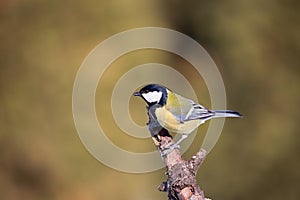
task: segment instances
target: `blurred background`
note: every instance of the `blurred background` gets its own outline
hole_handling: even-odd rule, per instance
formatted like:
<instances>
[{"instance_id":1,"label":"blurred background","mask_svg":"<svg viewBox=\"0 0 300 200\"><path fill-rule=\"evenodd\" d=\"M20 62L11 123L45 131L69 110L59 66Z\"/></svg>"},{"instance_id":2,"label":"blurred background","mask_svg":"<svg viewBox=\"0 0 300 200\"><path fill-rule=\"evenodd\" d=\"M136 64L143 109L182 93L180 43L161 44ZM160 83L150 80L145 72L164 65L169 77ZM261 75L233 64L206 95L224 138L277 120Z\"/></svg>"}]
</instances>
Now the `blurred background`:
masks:
<instances>
[{"instance_id":1,"label":"blurred background","mask_svg":"<svg viewBox=\"0 0 300 200\"><path fill-rule=\"evenodd\" d=\"M225 83L229 108L240 111L245 117L241 120L227 120L220 139L198 172L198 181L207 196L213 199L243 200L252 199L300 199L299 119L300 85L299 54L300 50L299 1L288 0L242 1L171 1L147 0L119 1L36 1L2 0L0 4L0 186L0 199L61 199L65 200L100 199L167 199L166 193L159 193L156 188L165 178L164 169L144 174L132 174L120 172L107 167L92 157L81 143L75 128L72 116L72 91L74 79L82 61L97 44L114 34L133 28L148 26L154 26L170 28L189 35L201 44L209 53L217 64ZM208 92L189 64L173 55L152 50L144 50L131 53L117 60L105 73L97 92L97 113L101 122L112 134L107 136L118 146L136 152L155 150L151 139L133 139L123 134L115 125L111 114L106 105L110 100L112 89L118 78L132 67L149 62L160 62L173 67L185 75L197 91L202 104L209 107L210 101ZM147 120L144 110L144 102L133 98L130 102L130 110L135 121L139 124L145 124ZM203 136L199 133L184 158L188 159L199 149ZM198 131L205 132L206 124Z\"/></svg>"}]
</instances>

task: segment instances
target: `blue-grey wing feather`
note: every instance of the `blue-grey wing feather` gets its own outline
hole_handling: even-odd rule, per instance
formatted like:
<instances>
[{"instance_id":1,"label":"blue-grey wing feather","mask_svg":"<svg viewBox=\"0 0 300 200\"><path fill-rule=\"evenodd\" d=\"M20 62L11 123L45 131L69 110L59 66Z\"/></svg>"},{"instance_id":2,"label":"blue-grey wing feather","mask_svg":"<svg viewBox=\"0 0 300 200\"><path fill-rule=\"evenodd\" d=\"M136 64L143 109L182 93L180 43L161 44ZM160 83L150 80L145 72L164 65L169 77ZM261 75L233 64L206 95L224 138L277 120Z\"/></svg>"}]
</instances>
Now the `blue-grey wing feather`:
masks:
<instances>
[{"instance_id":1,"label":"blue-grey wing feather","mask_svg":"<svg viewBox=\"0 0 300 200\"><path fill-rule=\"evenodd\" d=\"M207 119L214 115L213 112L207 109L201 105L196 103L195 102L191 100L176 94L177 99L180 105L180 107L178 107L170 108L170 110L174 116L178 119L180 123L184 123L186 121L200 119Z\"/></svg>"},{"instance_id":2,"label":"blue-grey wing feather","mask_svg":"<svg viewBox=\"0 0 300 200\"><path fill-rule=\"evenodd\" d=\"M192 109L189 115L187 116L186 117L184 121L194 120L198 119L202 119L205 120L213 116L214 114L213 112L207 109L199 104L193 103L192 105Z\"/></svg>"}]
</instances>

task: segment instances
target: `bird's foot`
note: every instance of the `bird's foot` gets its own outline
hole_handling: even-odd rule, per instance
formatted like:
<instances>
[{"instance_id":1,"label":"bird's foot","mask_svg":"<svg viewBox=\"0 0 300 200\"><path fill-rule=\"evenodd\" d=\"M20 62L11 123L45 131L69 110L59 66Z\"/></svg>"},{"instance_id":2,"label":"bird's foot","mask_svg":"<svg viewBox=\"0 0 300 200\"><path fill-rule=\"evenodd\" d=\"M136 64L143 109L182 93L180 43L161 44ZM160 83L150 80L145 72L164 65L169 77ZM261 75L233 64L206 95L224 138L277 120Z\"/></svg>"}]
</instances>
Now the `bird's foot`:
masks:
<instances>
[{"instance_id":1,"label":"bird's foot","mask_svg":"<svg viewBox=\"0 0 300 200\"><path fill-rule=\"evenodd\" d=\"M177 148L178 149L180 149L180 145L176 144L174 144L168 147L166 147L163 149L162 150L163 154L162 152L162 156L166 156L172 152L173 150Z\"/></svg>"},{"instance_id":2,"label":"bird's foot","mask_svg":"<svg viewBox=\"0 0 300 200\"><path fill-rule=\"evenodd\" d=\"M180 148L179 144L185 139L187 138L187 134L182 134L180 139L174 144L170 145L170 146L163 149L163 153L162 156L166 156L167 155L171 152L176 148L180 149Z\"/></svg>"}]
</instances>

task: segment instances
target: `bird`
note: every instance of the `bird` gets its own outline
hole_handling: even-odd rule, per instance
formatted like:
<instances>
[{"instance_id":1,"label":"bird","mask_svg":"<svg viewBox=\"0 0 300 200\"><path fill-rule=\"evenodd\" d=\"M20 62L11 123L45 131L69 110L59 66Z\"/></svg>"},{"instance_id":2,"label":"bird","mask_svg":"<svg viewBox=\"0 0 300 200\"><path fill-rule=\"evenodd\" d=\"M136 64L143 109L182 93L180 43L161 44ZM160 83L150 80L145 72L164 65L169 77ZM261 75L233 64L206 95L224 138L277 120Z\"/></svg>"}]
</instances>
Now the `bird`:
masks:
<instances>
[{"instance_id":1,"label":"bird","mask_svg":"<svg viewBox=\"0 0 300 200\"><path fill-rule=\"evenodd\" d=\"M213 118L228 117L243 117L239 112L231 110L210 110L192 100L175 93L163 85L151 83L153 84L148 84L143 87L132 95L140 97L147 103L148 110L152 107L154 108L154 112L156 119L160 126L166 129L171 132L180 134L181 136L179 140L175 144L170 147L171 152L175 147L180 148L179 144L192 132L199 126L208 120Z\"/></svg>"}]
</instances>

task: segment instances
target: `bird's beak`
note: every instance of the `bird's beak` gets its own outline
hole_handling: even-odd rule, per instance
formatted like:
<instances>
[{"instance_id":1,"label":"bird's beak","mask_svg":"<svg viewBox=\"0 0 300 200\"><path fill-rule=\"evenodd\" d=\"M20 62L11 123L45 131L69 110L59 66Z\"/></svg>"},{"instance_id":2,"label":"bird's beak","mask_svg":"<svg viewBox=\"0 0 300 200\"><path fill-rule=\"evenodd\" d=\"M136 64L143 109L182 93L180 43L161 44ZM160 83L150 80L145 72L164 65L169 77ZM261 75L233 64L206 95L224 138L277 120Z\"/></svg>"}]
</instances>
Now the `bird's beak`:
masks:
<instances>
[{"instance_id":1,"label":"bird's beak","mask_svg":"<svg viewBox=\"0 0 300 200\"><path fill-rule=\"evenodd\" d=\"M137 92L133 93L133 96L141 96L141 93L140 92Z\"/></svg>"}]
</instances>

